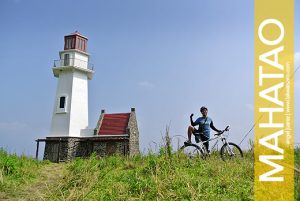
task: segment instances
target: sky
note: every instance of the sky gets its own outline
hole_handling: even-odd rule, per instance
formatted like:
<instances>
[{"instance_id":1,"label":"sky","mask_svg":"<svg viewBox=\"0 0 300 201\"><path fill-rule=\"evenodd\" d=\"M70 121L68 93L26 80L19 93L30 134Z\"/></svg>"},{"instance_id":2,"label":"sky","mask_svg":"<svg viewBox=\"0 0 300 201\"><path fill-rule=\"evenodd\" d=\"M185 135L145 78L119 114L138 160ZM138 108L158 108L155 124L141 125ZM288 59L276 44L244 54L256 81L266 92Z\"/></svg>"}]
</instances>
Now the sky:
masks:
<instances>
[{"instance_id":1,"label":"sky","mask_svg":"<svg viewBox=\"0 0 300 201\"><path fill-rule=\"evenodd\" d=\"M235 0L222 1L218 0L126 0L88 0L84 1L68 0L0 0L0 36L1 40L0 57L1 74L0 85L1 96L0 101L0 146L11 152L34 156L36 147L35 139L44 138L49 134L56 90L57 80L52 74L53 61L59 58L59 51L63 50L64 36L77 31L88 37L88 51L91 55L90 61L95 67L95 75L89 83L89 128L95 128L102 108L108 113L130 112L131 107L135 106L140 134L140 151L145 152L150 148L155 150L162 142L162 138L168 126L174 144L185 141L190 113L200 116L199 108L204 105L209 108L209 116L213 119L215 127L223 129L230 124L229 141L239 143L254 124L254 2ZM296 66L300 66L300 13L300 2L295 0L295 54ZM295 133L299 133L299 106L300 72L296 72L295 80ZM251 131L241 145L244 149L249 147L249 139L254 139ZM300 137L296 134L295 141L300 143Z\"/></svg>"}]
</instances>

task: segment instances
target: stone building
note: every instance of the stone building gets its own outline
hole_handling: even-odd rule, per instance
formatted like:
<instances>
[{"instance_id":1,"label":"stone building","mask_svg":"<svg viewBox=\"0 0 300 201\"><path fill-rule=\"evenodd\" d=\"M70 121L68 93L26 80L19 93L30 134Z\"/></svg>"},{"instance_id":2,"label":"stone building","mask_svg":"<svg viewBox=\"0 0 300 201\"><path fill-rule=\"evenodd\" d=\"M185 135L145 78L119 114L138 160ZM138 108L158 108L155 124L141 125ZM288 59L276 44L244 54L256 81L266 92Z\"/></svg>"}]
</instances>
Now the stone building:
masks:
<instances>
[{"instance_id":1,"label":"stone building","mask_svg":"<svg viewBox=\"0 0 300 201\"><path fill-rule=\"evenodd\" d=\"M106 114L104 110L101 111L101 114L97 124L97 126L94 130L94 136L76 137L47 137L45 140L46 144L44 154L44 160L49 160L53 162L59 162L73 159L77 157L87 157L94 153L101 157L116 154L123 155L127 155L131 156L139 153L139 134L135 110L136 109L132 108L130 113L124 113Z\"/></svg>"},{"instance_id":2,"label":"stone building","mask_svg":"<svg viewBox=\"0 0 300 201\"><path fill-rule=\"evenodd\" d=\"M131 112L127 113L106 114L102 109L96 128L88 128L88 81L93 78L94 70L94 66L89 63L89 53L87 53L87 44L88 38L77 32L64 36L64 50L59 52L60 59L54 61L54 65L52 69L54 77L58 79L50 132L48 136L44 139L38 139L36 157L38 156L39 142L45 142L44 160L45 159L55 162L70 160L76 157L87 157L94 153L100 156L104 156L113 154L132 155L139 153L139 134L136 116L134 108L131 108Z\"/></svg>"}]
</instances>

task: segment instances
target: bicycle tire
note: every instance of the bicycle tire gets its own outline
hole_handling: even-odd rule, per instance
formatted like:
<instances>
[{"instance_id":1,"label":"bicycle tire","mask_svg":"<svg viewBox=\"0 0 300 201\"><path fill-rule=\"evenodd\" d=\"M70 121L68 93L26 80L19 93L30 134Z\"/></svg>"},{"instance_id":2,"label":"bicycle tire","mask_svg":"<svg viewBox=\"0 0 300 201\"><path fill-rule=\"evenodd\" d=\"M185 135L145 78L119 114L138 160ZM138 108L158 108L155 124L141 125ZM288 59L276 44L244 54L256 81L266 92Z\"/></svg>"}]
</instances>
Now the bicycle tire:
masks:
<instances>
[{"instance_id":1,"label":"bicycle tire","mask_svg":"<svg viewBox=\"0 0 300 201\"><path fill-rule=\"evenodd\" d=\"M220 151L221 157L223 161L230 160L234 160L243 158L243 153L240 147L234 143L230 142L227 142L229 143L225 144L222 146ZM227 148L228 144L229 145L231 149L234 154L233 156Z\"/></svg>"},{"instance_id":2,"label":"bicycle tire","mask_svg":"<svg viewBox=\"0 0 300 201\"><path fill-rule=\"evenodd\" d=\"M206 154L201 149L198 145L192 144L187 144L189 145L184 145L179 149L180 153L182 153L188 157L188 158L192 159L196 158L200 158L204 159L206 158Z\"/></svg>"}]
</instances>

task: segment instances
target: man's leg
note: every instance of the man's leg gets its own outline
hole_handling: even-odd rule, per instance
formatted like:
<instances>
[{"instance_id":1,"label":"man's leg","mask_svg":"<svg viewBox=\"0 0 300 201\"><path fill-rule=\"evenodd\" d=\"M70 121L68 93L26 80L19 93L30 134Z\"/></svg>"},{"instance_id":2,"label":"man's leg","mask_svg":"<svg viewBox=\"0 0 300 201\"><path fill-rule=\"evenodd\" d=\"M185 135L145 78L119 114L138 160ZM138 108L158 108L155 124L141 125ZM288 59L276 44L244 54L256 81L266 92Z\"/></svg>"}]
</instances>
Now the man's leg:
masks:
<instances>
[{"instance_id":1,"label":"man's leg","mask_svg":"<svg viewBox=\"0 0 300 201\"><path fill-rule=\"evenodd\" d=\"M196 129L192 126L189 126L188 129L187 134L188 132L188 142L191 143L191 137L193 133L195 130Z\"/></svg>"},{"instance_id":2,"label":"man's leg","mask_svg":"<svg viewBox=\"0 0 300 201\"><path fill-rule=\"evenodd\" d=\"M206 140L209 140L209 138L202 134L200 136L202 142L206 141L208 142L203 143L209 153L209 142Z\"/></svg>"}]
</instances>

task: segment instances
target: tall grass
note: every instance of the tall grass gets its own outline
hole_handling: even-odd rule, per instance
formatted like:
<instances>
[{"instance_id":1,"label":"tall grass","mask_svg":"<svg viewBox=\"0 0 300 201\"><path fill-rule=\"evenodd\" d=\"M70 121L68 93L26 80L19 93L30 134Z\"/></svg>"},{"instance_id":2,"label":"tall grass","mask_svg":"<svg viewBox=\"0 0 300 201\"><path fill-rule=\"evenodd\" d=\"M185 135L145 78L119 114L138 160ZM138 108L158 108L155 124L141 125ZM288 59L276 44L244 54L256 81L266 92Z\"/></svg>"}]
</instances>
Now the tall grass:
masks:
<instances>
[{"instance_id":1,"label":"tall grass","mask_svg":"<svg viewBox=\"0 0 300 201\"><path fill-rule=\"evenodd\" d=\"M151 154L144 156L139 155L132 158L118 156L114 156L99 159L94 155L87 160L81 159L77 159L69 164L68 169L68 173L65 177L64 181L55 189L48 194L48 199L57 200L63 199L68 200L158 200L181 200L185 199L190 200L252 200L253 196L253 164L251 160L246 159L241 161L229 162L222 162L219 157L212 156L209 160L191 160L182 155L174 153L169 153L166 148L166 153L157 155Z\"/></svg>"},{"instance_id":2,"label":"tall grass","mask_svg":"<svg viewBox=\"0 0 300 201\"><path fill-rule=\"evenodd\" d=\"M213 154L208 160L196 159L192 160L181 154L173 151L170 143L166 141L157 154L152 153L145 155L138 155L133 157L115 156L100 158L93 154L89 159L77 159L68 163L64 164L65 175L44 189L43 196L37 199L54 200L231 200L253 200L254 191L253 188L254 175L253 164L253 156L251 152L246 152L244 160L223 162L218 154ZM0 148L0 192L5 192L11 196L19 196L14 194L14 191L27 189L23 187L32 185L36 180L40 179L42 175L38 175L39 170L49 166L42 162L38 162L32 159L21 156L11 155ZM300 200L300 194L299 189L300 185L299 178L299 173L295 171L295 200ZM299 148L295 150L295 164L299 169L300 152Z\"/></svg>"},{"instance_id":3,"label":"tall grass","mask_svg":"<svg viewBox=\"0 0 300 201\"><path fill-rule=\"evenodd\" d=\"M300 200L300 175L299 171L296 171L295 172L295 200ZM295 167L299 170L300 168L300 148L298 147L296 148L295 149Z\"/></svg>"},{"instance_id":4,"label":"tall grass","mask_svg":"<svg viewBox=\"0 0 300 201\"><path fill-rule=\"evenodd\" d=\"M21 185L27 184L31 182L37 175L36 171L39 167L40 162L37 161L31 158L29 158L24 156L20 156L20 157L15 154L10 154L1 148L0 149L0 192L5 192L10 195L14 195L17 192Z\"/></svg>"}]
</instances>

